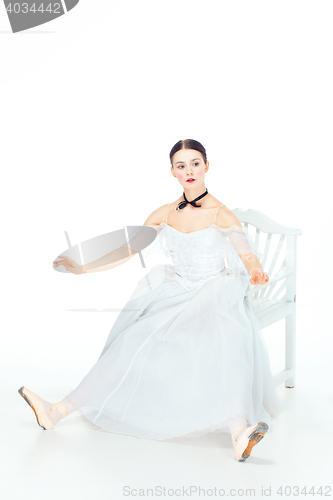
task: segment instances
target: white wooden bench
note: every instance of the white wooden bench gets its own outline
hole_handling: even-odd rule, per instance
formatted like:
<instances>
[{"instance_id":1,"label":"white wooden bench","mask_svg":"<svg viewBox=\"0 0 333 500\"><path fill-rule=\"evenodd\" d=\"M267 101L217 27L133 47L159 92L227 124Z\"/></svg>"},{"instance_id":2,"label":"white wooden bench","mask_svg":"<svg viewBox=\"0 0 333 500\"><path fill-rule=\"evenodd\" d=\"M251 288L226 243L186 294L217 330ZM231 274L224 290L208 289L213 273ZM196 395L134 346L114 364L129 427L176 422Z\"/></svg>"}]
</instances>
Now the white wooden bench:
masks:
<instances>
[{"instance_id":1,"label":"white wooden bench","mask_svg":"<svg viewBox=\"0 0 333 500\"><path fill-rule=\"evenodd\" d=\"M301 230L282 225L274 221L259 211L254 209L245 210L241 208L232 209L232 211L247 229L253 238L256 245L263 255L261 265L270 278L266 285L252 285L250 282L244 298L249 302L257 318L262 329L284 318L285 322L285 368L273 377L277 386L284 382L286 388L293 388L295 384L295 351L296 329L296 272L297 250L297 236L304 234ZM266 234L265 244L261 246L261 233Z\"/></svg>"}]
</instances>

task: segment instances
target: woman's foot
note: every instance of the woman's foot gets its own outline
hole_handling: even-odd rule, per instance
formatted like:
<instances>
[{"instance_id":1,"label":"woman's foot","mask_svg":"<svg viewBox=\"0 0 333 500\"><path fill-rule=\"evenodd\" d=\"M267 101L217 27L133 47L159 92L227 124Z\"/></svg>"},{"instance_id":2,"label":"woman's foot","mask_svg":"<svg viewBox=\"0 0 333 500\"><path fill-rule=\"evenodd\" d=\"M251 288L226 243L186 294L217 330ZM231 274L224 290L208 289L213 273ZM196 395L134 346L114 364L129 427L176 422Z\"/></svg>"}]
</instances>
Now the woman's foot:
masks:
<instances>
[{"instance_id":1,"label":"woman's foot","mask_svg":"<svg viewBox=\"0 0 333 500\"><path fill-rule=\"evenodd\" d=\"M62 401L58 403L52 404L44 400L37 395L32 392L28 389L23 386L18 390L18 392L30 406L34 412L37 420L38 425L45 430L49 430L53 428L60 420L69 414L68 410L66 406Z\"/></svg>"},{"instance_id":2,"label":"woman's foot","mask_svg":"<svg viewBox=\"0 0 333 500\"><path fill-rule=\"evenodd\" d=\"M246 428L242 430L236 429L233 435L233 440L235 459L238 461L245 461L249 457L253 447L263 438L265 434L268 430L268 425L264 422L260 422Z\"/></svg>"}]
</instances>

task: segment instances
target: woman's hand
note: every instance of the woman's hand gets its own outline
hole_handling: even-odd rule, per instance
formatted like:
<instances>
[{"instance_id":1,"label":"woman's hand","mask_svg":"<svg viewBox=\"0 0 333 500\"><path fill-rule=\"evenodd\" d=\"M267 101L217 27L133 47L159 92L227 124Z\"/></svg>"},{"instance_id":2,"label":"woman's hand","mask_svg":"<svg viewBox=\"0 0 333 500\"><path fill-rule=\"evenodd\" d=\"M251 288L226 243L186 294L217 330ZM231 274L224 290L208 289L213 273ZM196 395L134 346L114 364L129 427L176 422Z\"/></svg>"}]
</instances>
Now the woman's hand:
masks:
<instances>
[{"instance_id":1,"label":"woman's hand","mask_svg":"<svg viewBox=\"0 0 333 500\"><path fill-rule=\"evenodd\" d=\"M267 273L260 270L261 269L255 268L251 270L251 276L250 281L253 285L260 284L262 285L267 283L269 280Z\"/></svg>"},{"instance_id":2,"label":"woman's hand","mask_svg":"<svg viewBox=\"0 0 333 500\"><path fill-rule=\"evenodd\" d=\"M63 255L62 255L57 258L61 258L64 260L53 261L53 262L56 268L60 265L63 265L66 269L68 271L72 272L72 273L77 275L85 273L85 269L84 266L79 265L72 259L67 256Z\"/></svg>"}]
</instances>

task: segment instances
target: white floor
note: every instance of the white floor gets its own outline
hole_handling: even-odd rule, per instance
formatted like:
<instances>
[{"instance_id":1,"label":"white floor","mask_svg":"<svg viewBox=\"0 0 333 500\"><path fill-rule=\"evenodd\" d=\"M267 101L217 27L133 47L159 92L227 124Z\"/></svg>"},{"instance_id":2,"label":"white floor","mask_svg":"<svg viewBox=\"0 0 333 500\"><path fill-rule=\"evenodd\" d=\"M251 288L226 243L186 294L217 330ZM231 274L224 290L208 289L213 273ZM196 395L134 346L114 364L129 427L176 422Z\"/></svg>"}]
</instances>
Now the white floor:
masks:
<instances>
[{"instance_id":1,"label":"white floor","mask_svg":"<svg viewBox=\"0 0 333 500\"><path fill-rule=\"evenodd\" d=\"M309 334L301 336L301 330L311 328L315 318L298 316L297 358L298 364L295 387L289 390L280 384L278 391L282 404L280 416L274 423L274 431L254 447L250 457L242 464L234 459L231 438L225 434L210 434L197 438L180 438L162 442L112 434L100 430L86 420L80 412L75 412L63 420L51 431L44 431L38 426L33 412L17 392L21 385L25 385L46 399L58 401L60 392L65 396L72 388L67 384L71 376L67 370L50 371L43 368L2 364L1 447L1 472L0 493L2 499L78 499L83 500L95 498L101 500L138 496L152 498L177 496L187 498L220 497L225 489L225 496L268 496L275 498L293 497L304 488L314 487L315 494L322 487L322 492L332 496L333 470L333 395L330 372L330 349L325 349L324 342L327 331L315 332L316 342L308 343ZM272 351L273 333L270 337L266 328L264 332L271 353L272 373L276 372L276 350ZM276 330L283 339L283 325L281 321ZM49 387L52 380L57 380L57 387ZM148 488L156 489L154 497ZM232 489L240 490L237 495ZM63 356L59 350L59 360Z\"/></svg>"}]
</instances>

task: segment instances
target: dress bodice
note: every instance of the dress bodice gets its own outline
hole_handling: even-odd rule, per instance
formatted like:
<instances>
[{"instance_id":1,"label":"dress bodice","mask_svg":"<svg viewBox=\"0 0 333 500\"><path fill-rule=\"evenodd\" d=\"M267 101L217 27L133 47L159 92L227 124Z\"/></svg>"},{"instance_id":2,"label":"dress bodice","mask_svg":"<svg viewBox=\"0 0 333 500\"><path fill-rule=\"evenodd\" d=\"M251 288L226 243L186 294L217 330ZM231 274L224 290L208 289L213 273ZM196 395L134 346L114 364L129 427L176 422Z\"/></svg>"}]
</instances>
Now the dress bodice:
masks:
<instances>
[{"instance_id":1,"label":"dress bodice","mask_svg":"<svg viewBox=\"0 0 333 500\"><path fill-rule=\"evenodd\" d=\"M261 262L262 254L255 244L247 228L235 225L225 228L221 228L215 224L216 218L215 214L214 222L206 228L188 233L181 232L164 221L157 225L147 225L143 227L153 228L157 233L156 237L151 244L140 250L144 258L148 257L151 253L167 256L171 259L175 274L175 279L187 289L200 288L206 283L220 274L241 274L249 276L240 255L245 254L254 254ZM135 248L133 241L130 248Z\"/></svg>"},{"instance_id":2,"label":"dress bodice","mask_svg":"<svg viewBox=\"0 0 333 500\"><path fill-rule=\"evenodd\" d=\"M166 241L175 272L177 281L189 288L196 287L200 287L208 281L224 270L227 272L221 234L218 230L218 226L212 224L207 228L188 233L184 233L176 229L162 221L166 235Z\"/></svg>"}]
</instances>

